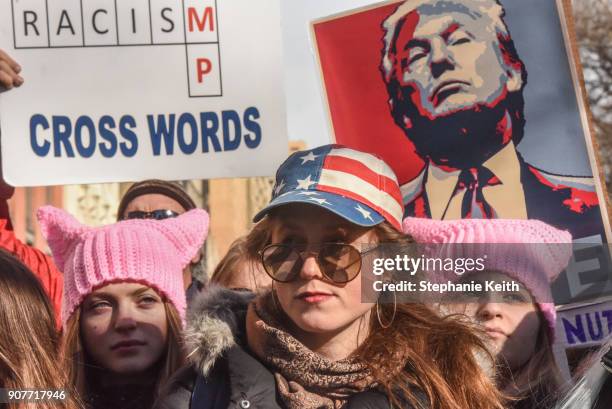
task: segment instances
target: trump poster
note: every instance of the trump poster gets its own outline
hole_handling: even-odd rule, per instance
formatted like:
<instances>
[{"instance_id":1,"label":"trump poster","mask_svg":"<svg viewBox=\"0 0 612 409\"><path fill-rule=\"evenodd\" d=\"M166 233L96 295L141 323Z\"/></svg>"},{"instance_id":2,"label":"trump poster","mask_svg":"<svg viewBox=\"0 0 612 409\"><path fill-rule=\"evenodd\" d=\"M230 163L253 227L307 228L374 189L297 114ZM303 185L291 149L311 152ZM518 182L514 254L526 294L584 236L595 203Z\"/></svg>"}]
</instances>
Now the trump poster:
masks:
<instances>
[{"instance_id":1,"label":"trump poster","mask_svg":"<svg viewBox=\"0 0 612 409\"><path fill-rule=\"evenodd\" d=\"M538 219L571 232L575 239L596 243L607 242L611 239L604 192L596 162L588 120L588 109L583 98L579 70L570 39L571 27L568 23L569 4L562 1L496 0L407 0L380 3L316 20L311 24L311 34L318 61L333 136L337 142L378 154L388 161L397 174L401 184L406 216L427 217L438 219L481 218Z\"/></svg>"}]
</instances>

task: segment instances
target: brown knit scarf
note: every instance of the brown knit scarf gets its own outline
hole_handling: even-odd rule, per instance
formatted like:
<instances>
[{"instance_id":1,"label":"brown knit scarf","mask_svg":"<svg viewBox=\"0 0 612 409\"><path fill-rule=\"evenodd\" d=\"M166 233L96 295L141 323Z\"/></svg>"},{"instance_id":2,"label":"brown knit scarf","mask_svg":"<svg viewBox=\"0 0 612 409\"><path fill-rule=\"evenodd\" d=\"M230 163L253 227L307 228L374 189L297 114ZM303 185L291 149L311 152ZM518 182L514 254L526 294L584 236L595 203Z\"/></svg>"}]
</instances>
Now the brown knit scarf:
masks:
<instances>
[{"instance_id":1,"label":"brown knit scarf","mask_svg":"<svg viewBox=\"0 0 612 409\"><path fill-rule=\"evenodd\" d=\"M252 351L271 368L275 375L278 391L287 409L335 409L342 408L350 396L373 387L373 381L366 366L349 357L338 361L332 361L310 350L286 331L282 324L271 293L267 293L249 305L246 322L248 343Z\"/></svg>"}]
</instances>

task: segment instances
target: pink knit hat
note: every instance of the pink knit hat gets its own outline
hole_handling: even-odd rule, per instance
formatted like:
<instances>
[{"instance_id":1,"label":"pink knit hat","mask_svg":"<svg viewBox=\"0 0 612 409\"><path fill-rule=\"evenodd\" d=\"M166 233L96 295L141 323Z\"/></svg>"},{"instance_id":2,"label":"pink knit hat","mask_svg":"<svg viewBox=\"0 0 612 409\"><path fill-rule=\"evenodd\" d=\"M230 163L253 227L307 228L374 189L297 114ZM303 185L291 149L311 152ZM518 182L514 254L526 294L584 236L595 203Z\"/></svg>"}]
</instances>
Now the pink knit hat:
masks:
<instances>
[{"instance_id":1,"label":"pink knit hat","mask_svg":"<svg viewBox=\"0 0 612 409\"><path fill-rule=\"evenodd\" d=\"M543 222L535 220L485 219L466 219L441 221L429 219L407 217L403 222L403 232L412 236L419 243L446 244L463 244L478 243L484 246L455 246L463 258L469 256L466 252L474 251L481 255L486 253L487 259L485 265L488 270L500 271L522 283L531 294L538 305L550 329L551 343L554 338L556 319L556 312L549 284L567 267L572 253L572 237L570 233L559 230ZM504 246L499 244L514 244L522 244L526 246ZM453 246L444 250L452 252Z\"/></svg>"},{"instance_id":2,"label":"pink knit hat","mask_svg":"<svg viewBox=\"0 0 612 409\"><path fill-rule=\"evenodd\" d=\"M114 282L139 282L151 287L167 298L174 305L184 322L186 300L182 276L182 271L204 243L208 232L209 216L203 209L194 209L174 218L162 220L136 219L123 221L100 227L90 227L80 224L73 216L62 210L48 205L38 209L37 215L40 223L42 232L50 247L57 265L64 272L64 289L62 309L62 318L64 327L70 317L86 296L101 286Z\"/></svg>"}]
</instances>

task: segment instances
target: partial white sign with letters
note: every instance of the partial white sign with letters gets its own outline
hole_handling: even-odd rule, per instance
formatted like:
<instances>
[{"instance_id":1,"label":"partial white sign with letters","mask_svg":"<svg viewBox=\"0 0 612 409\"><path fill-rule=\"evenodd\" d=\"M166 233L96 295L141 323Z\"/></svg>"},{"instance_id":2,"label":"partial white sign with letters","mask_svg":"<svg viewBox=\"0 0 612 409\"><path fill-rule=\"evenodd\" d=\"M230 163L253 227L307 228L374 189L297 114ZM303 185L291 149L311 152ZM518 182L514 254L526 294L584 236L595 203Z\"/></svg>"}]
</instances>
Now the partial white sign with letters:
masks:
<instances>
[{"instance_id":1,"label":"partial white sign with letters","mask_svg":"<svg viewBox=\"0 0 612 409\"><path fill-rule=\"evenodd\" d=\"M287 137L282 74L280 0L137 0L128 2L109 0L11 0L0 3L0 47L22 65L25 84L0 96L0 128L2 136L2 159L5 180L16 186L127 181L149 178L186 179L272 175L287 153Z\"/></svg>"}]
</instances>

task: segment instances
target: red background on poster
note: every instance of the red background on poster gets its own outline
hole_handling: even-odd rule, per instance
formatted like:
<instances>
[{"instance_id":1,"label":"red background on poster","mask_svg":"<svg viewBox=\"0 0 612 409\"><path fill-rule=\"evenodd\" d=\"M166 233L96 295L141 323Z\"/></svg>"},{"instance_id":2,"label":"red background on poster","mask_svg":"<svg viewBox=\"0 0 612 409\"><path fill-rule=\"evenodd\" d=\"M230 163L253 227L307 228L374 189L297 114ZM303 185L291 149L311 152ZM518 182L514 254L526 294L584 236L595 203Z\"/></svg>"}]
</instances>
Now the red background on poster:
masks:
<instances>
[{"instance_id":1,"label":"red background on poster","mask_svg":"<svg viewBox=\"0 0 612 409\"><path fill-rule=\"evenodd\" d=\"M341 143L360 150L376 153L385 159L395 171L401 185L415 177L423 167L423 161L415 154L413 145L393 121L387 102L388 96L379 67L383 48L383 36L382 21L396 9L398 2L387 5L314 23L313 27L320 65L325 85L332 123L337 143Z\"/></svg>"}]
</instances>

